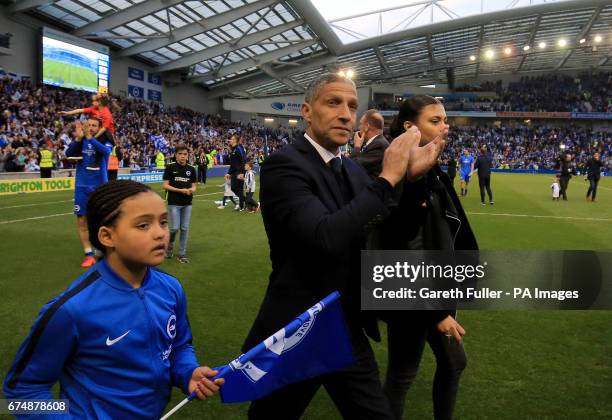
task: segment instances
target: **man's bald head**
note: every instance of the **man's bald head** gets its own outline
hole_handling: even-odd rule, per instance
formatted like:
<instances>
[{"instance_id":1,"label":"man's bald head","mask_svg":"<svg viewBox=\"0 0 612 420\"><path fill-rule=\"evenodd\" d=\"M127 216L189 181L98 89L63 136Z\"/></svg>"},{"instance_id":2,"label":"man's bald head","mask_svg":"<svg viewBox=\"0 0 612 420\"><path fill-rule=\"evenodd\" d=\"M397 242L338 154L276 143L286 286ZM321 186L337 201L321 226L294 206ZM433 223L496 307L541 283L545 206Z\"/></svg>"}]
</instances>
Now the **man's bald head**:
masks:
<instances>
[{"instance_id":1,"label":"man's bald head","mask_svg":"<svg viewBox=\"0 0 612 420\"><path fill-rule=\"evenodd\" d=\"M374 128L380 130L384 130L384 119L378 110L374 109L369 109L364 113L362 117L366 123L370 125Z\"/></svg>"},{"instance_id":2,"label":"man's bald head","mask_svg":"<svg viewBox=\"0 0 612 420\"><path fill-rule=\"evenodd\" d=\"M362 116L359 123L359 130L365 141L367 141L370 139L383 133L384 125L384 119L378 110L370 109L365 112Z\"/></svg>"}]
</instances>

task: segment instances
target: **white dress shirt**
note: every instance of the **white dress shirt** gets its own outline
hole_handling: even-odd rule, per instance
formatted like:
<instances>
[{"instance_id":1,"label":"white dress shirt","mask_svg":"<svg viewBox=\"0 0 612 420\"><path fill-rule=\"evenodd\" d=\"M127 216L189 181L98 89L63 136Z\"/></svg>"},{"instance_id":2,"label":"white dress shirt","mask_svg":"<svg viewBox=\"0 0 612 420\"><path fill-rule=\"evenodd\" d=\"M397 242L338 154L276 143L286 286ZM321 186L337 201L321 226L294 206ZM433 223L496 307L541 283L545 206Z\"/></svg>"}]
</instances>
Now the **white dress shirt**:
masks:
<instances>
[{"instance_id":1,"label":"white dress shirt","mask_svg":"<svg viewBox=\"0 0 612 420\"><path fill-rule=\"evenodd\" d=\"M319 154L325 163L325 164L329 165L329 162L336 157L341 158L341 153L339 149L337 154L334 154L320 145L309 137L309 135L305 133L304 135L305 137L312 145Z\"/></svg>"}]
</instances>

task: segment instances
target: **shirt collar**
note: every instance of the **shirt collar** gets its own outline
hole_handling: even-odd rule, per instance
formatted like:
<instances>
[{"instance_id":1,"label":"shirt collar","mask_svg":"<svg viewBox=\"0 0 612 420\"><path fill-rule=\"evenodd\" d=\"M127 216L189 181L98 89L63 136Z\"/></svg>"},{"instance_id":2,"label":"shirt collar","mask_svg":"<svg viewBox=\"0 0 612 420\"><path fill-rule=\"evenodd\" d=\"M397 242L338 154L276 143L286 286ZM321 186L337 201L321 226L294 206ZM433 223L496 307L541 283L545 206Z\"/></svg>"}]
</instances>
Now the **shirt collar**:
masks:
<instances>
[{"instance_id":1,"label":"shirt collar","mask_svg":"<svg viewBox=\"0 0 612 420\"><path fill-rule=\"evenodd\" d=\"M379 136L380 135L376 135L371 138L363 145L362 149L367 147L371 142Z\"/></svg>"},{"instance_id":2,"label":"shirt collar","mask_svg":"<svg viewBox=\"0 0 612 420\"><path fill-rule=\"evenodd\" d=\"M334 154L320 145L312 139L309 135L305 133L304 136L310 143L315 149L326 164L329 164L330 161L336 157L341 158L341 153L338 149L338 154Z\"/></svg>"},{"instance_id":3,"label":"shirt collar","mask_svg":"<svg viewBox=\"0 0 612 420\"><path fill-rule=\"evenodd\" d=\"M96 268L102 276L103 280L104 280L112 286L118 289L128 291L133 291L140 290L135 288L125 280L110 267L107 262L105 258L103 258L96 264ZM140 288L144 288L149 283L149 279L151 275L151 270L152 269L148 268Z\"/></svg>"}]
</instances>

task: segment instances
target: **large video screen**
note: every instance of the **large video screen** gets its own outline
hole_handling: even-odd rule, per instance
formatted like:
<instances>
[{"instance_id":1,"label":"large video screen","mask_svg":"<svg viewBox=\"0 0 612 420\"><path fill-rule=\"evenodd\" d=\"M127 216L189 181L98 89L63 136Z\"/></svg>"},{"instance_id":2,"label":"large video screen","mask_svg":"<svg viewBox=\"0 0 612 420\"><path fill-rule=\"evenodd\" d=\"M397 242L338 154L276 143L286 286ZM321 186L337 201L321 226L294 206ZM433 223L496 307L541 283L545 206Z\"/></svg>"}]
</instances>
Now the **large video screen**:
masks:
<instances>
[{"instance_id":1,"label":"large video screen","mask_svg":"<svg viewBox=\"0 0 612 420\"><path fill-rule=\"evenodd\" d=\"M61 40L50 37L45 33L42 38L42 81L46 84L71 89L82 90L92 92L107 93L109 84L109 55L98 50L81 46Z\"/></svg>"}]
</instances>

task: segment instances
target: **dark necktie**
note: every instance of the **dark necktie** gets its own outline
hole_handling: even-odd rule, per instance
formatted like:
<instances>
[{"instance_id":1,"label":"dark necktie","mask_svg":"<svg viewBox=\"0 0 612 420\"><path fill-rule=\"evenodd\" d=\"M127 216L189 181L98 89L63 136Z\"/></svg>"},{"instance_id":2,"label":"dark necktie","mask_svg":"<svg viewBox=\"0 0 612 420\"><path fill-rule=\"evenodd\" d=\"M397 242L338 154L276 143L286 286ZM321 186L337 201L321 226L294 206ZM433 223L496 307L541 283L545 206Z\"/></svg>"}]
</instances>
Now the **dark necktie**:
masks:
<instances>
[{"instance_id":1,"label":"dark necktie","mask_svg":"<svg viewBox=\"0 0 612 420\"><path fill-rule=\"evenodd\" d=\"M344 172L342 168L342 162L341 158L337 157L330 160L330 166L335 177L341 192L343 199L343 201L346 205L351 199L350 190L348 184L347 186L345 175L344 177Z\"/></svg>"}]
</instances>

